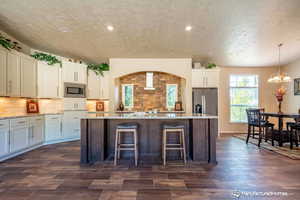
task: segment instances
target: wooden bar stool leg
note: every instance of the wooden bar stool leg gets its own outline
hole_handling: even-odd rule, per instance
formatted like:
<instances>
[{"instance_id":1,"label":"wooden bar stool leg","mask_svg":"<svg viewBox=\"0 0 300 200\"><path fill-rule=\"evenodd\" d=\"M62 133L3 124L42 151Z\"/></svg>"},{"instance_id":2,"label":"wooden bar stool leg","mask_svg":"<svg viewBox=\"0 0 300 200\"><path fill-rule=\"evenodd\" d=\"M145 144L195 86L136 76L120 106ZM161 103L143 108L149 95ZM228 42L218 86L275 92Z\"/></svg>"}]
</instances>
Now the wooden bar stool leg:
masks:
<instances>
[{"instance_id":1,"label":"wooden bar stool leg","mask_svg":"<svg viewBox=\"0 0 300 200\"><path fill-rule=\"evenodd\" d=\"M180 141L180 145L183 149L183 136L181 131L179 135L180 139L179 137ZM184 159L184 153L182 148L180 151L181 157L181 159Z\"/></svg>"},{"instance_id":2,"label":"wooden bar stool leg","mask_svg":"<svg viewBox=\"0 0 300 200\"><path fill-rule=\"evenodd\" d=\"M118 149L117 156L118 160L120 160L120 156L121 150L120 149L121 139L121 135L119 130L118 133Z\"/></svg>"},{"instance_id":3,"label":"wooden bar stool leg","mask_svg":"<svg viewBox=\"0 0 300 200\"><path fill-rule=\"evenodd\" d=\"M116 131L115 144L115 152L114 161L114 165L117 165L118 149L119 149L118 144L119 142L118 141L119 135L118 137L119 133L117 129Z\"/></svg>"},{"instance_id":4,"label":"wooden bar stool leg","mask_svg":"<svg viewBox=\"0 0 300 200\"><path fill-rule=\"evenodd\" d=\"M138 155L137 140L137 132L138 131L134 130L134 145L135 159L135 166L139 165L138 164Z\"/></svg>"},{"instance_id":5,"label":"wooden bar stool leg","mask_svg":"<svg viewBox=\"0 0 300 200\"><path fill-rule=\"evenodd\" d=\"M166 138L166 132L167 132L164 128L163 135L163 164L165 167L166 163L166 141L167 143Z\"/></svg>"},{"instance_id":6,"label":"wooden bar stool leg","mask_svg":"<svg viewBox=\"0 0 300 200\"><path fill-rule=\"evenodd\" d=\"M184 162L186 165L186 152L185 137L185 133L183 128L182 130L182 140L183 144L182 142L183 148L183 156Z\"/></svg>"}]
</instances>

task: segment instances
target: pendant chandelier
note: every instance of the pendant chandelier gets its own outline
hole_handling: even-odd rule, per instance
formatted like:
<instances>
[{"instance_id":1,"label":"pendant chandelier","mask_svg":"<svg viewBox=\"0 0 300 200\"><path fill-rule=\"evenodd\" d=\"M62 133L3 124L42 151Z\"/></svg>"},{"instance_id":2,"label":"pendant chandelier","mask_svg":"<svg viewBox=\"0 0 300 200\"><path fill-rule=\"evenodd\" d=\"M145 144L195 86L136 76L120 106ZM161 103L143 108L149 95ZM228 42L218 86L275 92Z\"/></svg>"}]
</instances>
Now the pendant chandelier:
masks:
<instances>
[{"instance_id":1,"label":"pendant chandelier","mask_svg":"<svg viewBox=\"0 0 300 200\"><path fill-rule=\"evenodd\" d=\"M290 77L285 73L281 72L281 59L280 61L281 55L281 48L283 44L279 44L278 47L278 62L279 68L278 73L271 76L268 80L269 83L284 83L289 82L291 81L291 77Z\"/></svg>"}]
</instances>

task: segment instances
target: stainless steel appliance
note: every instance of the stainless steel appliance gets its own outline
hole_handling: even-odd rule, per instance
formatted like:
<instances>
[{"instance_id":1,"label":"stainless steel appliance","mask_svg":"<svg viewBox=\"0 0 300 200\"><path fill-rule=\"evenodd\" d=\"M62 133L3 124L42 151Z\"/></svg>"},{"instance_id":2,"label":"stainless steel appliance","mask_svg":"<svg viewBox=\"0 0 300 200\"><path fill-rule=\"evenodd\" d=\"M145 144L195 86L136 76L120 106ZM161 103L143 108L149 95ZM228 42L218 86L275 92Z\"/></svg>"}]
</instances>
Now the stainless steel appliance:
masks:
<instances>
[{"instance_id":1,"label":"stainless steel appliance","mask_svg":"<svg viewBox=\"0 0 300 200\"><path fill-rule=\"evenodd\" d=\"M216 88L194 88L193 91L193 111L194 113L198 113L214 115L218 115L218 89Z\"/></svg>"},{"instance_id":2,"label":"stainless steel appliance","mask_svg":"<svg viewBox=\"0 0 300 200\"><path fill-rule=\"evenodd\" d=\"M67 98L86 98L86 86L85 84L69 83L65 82L64 85L64 97Z\"/></svg>"}]
</instances>

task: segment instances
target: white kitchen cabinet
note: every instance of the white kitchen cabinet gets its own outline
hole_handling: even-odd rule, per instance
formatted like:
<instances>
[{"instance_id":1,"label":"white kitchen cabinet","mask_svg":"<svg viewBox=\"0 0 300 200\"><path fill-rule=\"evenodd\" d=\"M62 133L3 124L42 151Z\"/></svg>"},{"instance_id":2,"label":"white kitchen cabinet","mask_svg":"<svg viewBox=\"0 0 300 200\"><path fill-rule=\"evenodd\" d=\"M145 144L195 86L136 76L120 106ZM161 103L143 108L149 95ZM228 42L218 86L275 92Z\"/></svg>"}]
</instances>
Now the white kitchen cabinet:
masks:
<instances>
[{"instance_id":1,"label":"white kitchen cabinet","mask_svg":"<svg viewBox=\"0 0 300 200\"><path fill-rule=\"evenodd\" d=\"M88 79L87 94L87 98L90 99L100 99L101 97L101 79L102 76L101 75L97 75L94 71L88 70Z\"/></svg>"},{"instance_id":2,"label":"white kitchen cabinet","mask_svg":"<svg viewBox=\"0 0 300 200\"><path fill-rule=\"evenodd\" d=\"M34 146L40 144L44 142L44 118L43 116L40 116L36 117L31 117L29 120L29 144L30 146Z\"/></svg>"},{"instance_id":3,"label":"white kitchen cabinet","mask_svg":"<svg viewBox=\"0 0 300 200\"><path fill-rule=\"evenodd\" d=\"M75 139L80 138L80 120L85 116L87 112L83 111L66 111L68 112L64 112L63 117L62 129L64 139L69 139L73 138Z\"/></svg>"},{"instance_id":4,"label":"white kitchen cabinet","mask_svg":"<svg viewBox=\"0 0 300 200\"><path fill-rule=\"evenodd\" d=\"M8 154L9 152L9 120L0 120L0 158Z\"/></svg>"},{"instance_id":5,"label":"white kitchen cabinet","mask_svg":"<svg viewBox=\"0 0 300 200\"><path fill-rule=\"evenodd\" d=\"M192 87L195 88L215 88L219 87L219 75L220 71L217 67L217 69L193 69L192 72Z\"/></svg>"},{"instance_id":6,"label":"white kitchen cabinet","mask_svg":"<svg viewBox=\"0 0 300 200\"><path fill-rule=\"evenodd\" d=\"M20 69L21 83L20 81L21 89L21 97L28 97L33 98L37 96L37 69L36 60L33 58L29 56L22 54L20 54Z\"/></svg>"},{"instance_id":7,"label":"white kitchen cabinet","mask_svg":"<svg viewBox=\"0 0 300 200\"><path fill-rule=\"evenodd\" d=\"M48 143L54 141L56 141L62 139L61 121L61 115L46 115L45 118L45 142Z\"/></svg>"},{"instance_id":8,"label":"white kitchen cabinet","mask_svg":"<svg viewBox=\"0 0 300 200\"><path fill-rule=\"evenodd\" d=\"M103 71L103 76L100 77L100 98L103 99L109 99L109 93L110 89L109 84L109 71L105 71L104 73Z\"/></svg>"},{"instance_id":9,"label":"white kitchen cabinet","mask_svg":"<svg viewBox=\"0 0 300 200\"><path fill-rule=\"evenodd\" d=\"M41 98L60 98L60 65L58 64L53 65L49 65L45 62L38 61L37 65L38 77L38 97Z\"/></svg>"},{"instance_id":10,"label":"white kitchen cabinet","mask_svg":"<svg viewBox=\"0 0 300 200\"><path fill-rule=\"evenodd\" d=\"M21 89L20 76L21 75L20 70L20 57L19 53L13 50L12 50L8 52L7 53L7 95L13 97L20 97L21 93Z\"/></svg>"},{"instance_id":11,"label":"white kitchen cabinet","mask_svg":"<svg viewBox=\"0 0 300 200\"><path fill-rule=\"evenodd\" d=\"M73 111L77 110L77 111L79 110L80 111L88 109L86 107L86 99L84 98L64 98L63 100L64 110L69 111Z\"/></svg>"},{"instance_id":12,"label":"white kitchen cabinet","mask_svg":"<svg viewBox=\"0 0 300 200\"><path fill-rule=\"evenodd\" d=\"M26 118L18 118L10 120L10 151L11 153L19 151L29 147L29 134L28 119Z\"/></svg>"},{"instance_id":13,"label":"white kitchen cabinet","mask_svg":"<svg viewBox=\"0 0 300 200\"><path fill-rule=\"evenodd\" d=\"M7 50L6 50L2 48L0 48L0 96L4 96L6 95L7 81Z\"/></svg>"},{"instance_id":14,"label":"white kitchen cabinet","mask_svg":"<svg viewBox=\"0 0 300 200\"><path fill-rule=\"evenodd\" d=\"M62 71L63 77L63 82L76 83L87 84L87 66L83 64L69 62L67 61L63 61L63 73Z\"/></svg>"}]
</instances>

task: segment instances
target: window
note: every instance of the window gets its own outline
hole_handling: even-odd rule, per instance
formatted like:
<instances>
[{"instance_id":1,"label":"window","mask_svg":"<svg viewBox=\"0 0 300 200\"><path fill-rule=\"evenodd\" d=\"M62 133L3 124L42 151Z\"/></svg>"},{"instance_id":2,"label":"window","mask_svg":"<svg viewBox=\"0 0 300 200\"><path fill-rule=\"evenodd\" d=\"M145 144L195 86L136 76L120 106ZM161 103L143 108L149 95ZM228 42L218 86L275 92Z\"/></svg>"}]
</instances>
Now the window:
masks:
<instances>
[{"instance_id":1,"label":"window","mask_svg":"<svg viewBox=\"0 0 300 200\"><path fill-rule=\"evenodd\" d=\"M123 103L125 108L132 108L134 105L133 92L134 94L133 87L134 87L133 84L126 84L122 85L122 101Z\"/></svg>"},{"instance_id":2,"label":"window","mask_svg":"<svg viewBox=\"0 0 300 200\"><path fill-rule=\"evenodd\" d=\"M233 122L243 123L248 121L247 120L246 109L249 108L254 107L258 107L258 76L256 75L231 75L230 78L230 121Z\"/></svg>"},{"instance_id":3,"label":"window","mask_svg":"<svg viewBox=\"0 0 300 200\"><path fill-rule=\"evenodd\" d=\"M177 84L167 84L166 87L166 107L171 109L175 107L175 102L177 101L178 95L178 88Z\"/></svg>"}]
</instances>

